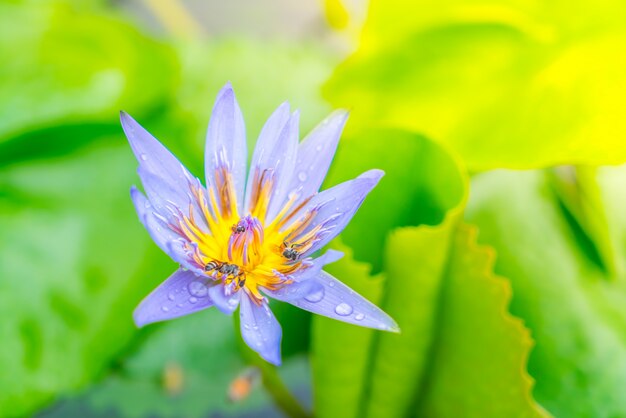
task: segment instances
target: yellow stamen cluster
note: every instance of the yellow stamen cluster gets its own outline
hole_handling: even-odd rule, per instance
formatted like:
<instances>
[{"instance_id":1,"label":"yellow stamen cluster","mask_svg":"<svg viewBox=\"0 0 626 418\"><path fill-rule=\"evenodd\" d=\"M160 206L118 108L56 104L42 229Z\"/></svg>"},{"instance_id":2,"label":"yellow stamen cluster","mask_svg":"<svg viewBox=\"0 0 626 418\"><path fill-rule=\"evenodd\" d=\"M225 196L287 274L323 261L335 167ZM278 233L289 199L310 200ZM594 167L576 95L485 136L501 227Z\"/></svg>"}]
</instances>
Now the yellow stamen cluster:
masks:
<instances>
[{"instance_id":1,"label":"yellow stamen cluster","mask_svg":"<svg viewBox=\"0 0 626 418\"><path fill-rule=\"evenodd\" d=\"M298 196L292 195L276 217L268 223L266 219L274 184L272 173L268 171L254 173L253 184L248 215L242 217L238 211L234 186L231 176L227 169L222 169L215 173L215 185L210 185L206 191L199 185L190 184L191 192L198 205L201 214L193 214L193 205L189 210L189 216L181 215L173 229L187 239L193 249L193 259L197 266L204 269L207 276L214 280L220 280L234 292L243 287L257 302L263 299L258 287L276 290L290 282L289 275L302 268L306 268L299 256L310 249L321 227L309 228L314 216L314 211L302 211L308 199L293 207ZM207 230L201 226L195 216L201 216L206 223Z\"/></svg>"}]
</instances>

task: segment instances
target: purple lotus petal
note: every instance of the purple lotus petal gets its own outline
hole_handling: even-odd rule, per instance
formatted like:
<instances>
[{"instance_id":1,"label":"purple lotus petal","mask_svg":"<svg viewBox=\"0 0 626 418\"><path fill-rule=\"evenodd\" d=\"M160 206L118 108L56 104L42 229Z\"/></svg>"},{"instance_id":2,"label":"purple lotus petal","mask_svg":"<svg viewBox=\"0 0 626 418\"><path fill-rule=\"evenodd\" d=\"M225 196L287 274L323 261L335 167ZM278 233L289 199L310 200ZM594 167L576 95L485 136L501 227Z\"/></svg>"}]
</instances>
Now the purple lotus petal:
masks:
<instances>
[{"instance_id":1,"label":"purple lotus petal","mask_svg":"<svg viewBox=\"0 0 626 418\"><path fill-rule=\"evenodd\" d=\"M182 269L178 269L158 287L143 300L133 313L133 317L137 326L141 327L154 322L162 321L178 317L211 307L213 304L208 295L208 289L204 280L199 278L191 272Z\"/></svg>"},{"instance_id":2,"label":"purple lotus petal","mask_svg":"<svg viewBox=\"0 0 626 418\"><path fill-rule=\"evenodd\" d=\"M253 302L250 298L245 295L241 297L240 308L240 321L242 337L248 346L259 354L265 360L275 365L281 365L280 345L282 336L282 331L280 326L270 309L266 300L260 306Z\"/></svg>"},{"instance_id":3,"label":"purple lotus petal","mask_svg":"<svg viewBox=\"0 0 626 418\"><path fill-rule=\"evenodd\" d=\"M218 94L207 130L205 157L205 172L207 184L216 184L213 180L214 175L219 168L227 167L233 178L239 210L242 209L243 198L246 176L247 150L244 120L234 94L231 84L227 83Z\"/></svg>"},{"instance_id":4,"label":"purple lotus petal","mask_svg":"<svg viewBox=\"0 0 626 418\"><path fill-rule=\"evenodd\" d=\"M295 112L290 116L288 103L283 103L270 117L261 131L252 159L246 190L246 213L251 205L250 201L254 187L255 172L260 174L266 171L274 178L274 186L266 220L271 220L280 209L287 195L296 160L298 137L299 114Z\"/></svg>"},{"instance_id":5,"label":"purple lotus petal","mask_svg":"<svg viewBox=\"0 0 626 418\"><path fill-rule=\"evenodd\" d=\"M240 302L241 292L237 292L231 295L227 296L225 293L225 287L221 283L216 285L209 288L209 295L216 307L222 312L229 315L233 313L239 305Z\"/></svg>"},{"instance_id":6,"label":"purple lotus petal","mask_svg":"<svg viewBox=\"0 0 626 418\"><path fill-rule=\"evenodd\" d=\"M323 191L313 197L301 211L302 215L311 210L316 212L314 219L308 227L302 232L305 234L317 226L322 224L322 229L315 244L303 256L310 254L324 246L341 232L350 221L367 195L377 184L385 172L378 170L371 170L364 173L355 179L347 181L331 188ZM297 241L297 237L293 237L292 241Z\"/></svg>"},{"instance_id":7,"label":"purple lotus petal","mask_svg":"<svg viewBox=\"0 0 626 418\"><path fill-rule=\"evenodd\" d=\"M399 328L395 321L380 309L326 272L321 272L318 276L310 280L316 283L309 294L302 298L294 300L283 299L287 302L302 309L338 320L356 325L388 331L399 332ZM283 300L277 297L276 299Z\"/></svg>"},{"instance_id":8,"label":"purple lotus petal","mask_svg":"<svg viewBox=\"0 0 626 418\"><path fill-rule=\"evenodd\" d=\"M120 118L123 129L128 139L132 149L139 163L146 171L160 175L172 188L181 187L186 187L190 178L193 178L186 168L182 165L178 159L147 131L130 116L124 112L120 112Z\"/></svg>"},{"instance_id":9,"label":"purple lotus petal","mask_svg":"<svg viewBox=\"0 0 626 418\"><path fill-rule=\"evenodd\" d=\"M347 112L339 110L334 112L326 119L319 124L307 135L298 148L297 155L296 170L293 175L288 190L296 192L302 198L306 198L316 193L319 189L326 175L336 150L339 139L348 116Z\"/></svg>"},{"instance_id":10,"label":"purple lotus petal","mask_svg":"<svg viewBox=\"0 0 626 418\"><path fill-rule=\"evenodd\" d=\"M154 216L152 204L134 185L131 189L131 196L140 220L157 246L172 258L172 254L168 246L168 243L179 238L172 230Z\"/></svg>"},{"instance_id":11,"label":"purple lotus petal","mask_svg":"<svg viewBox=\"0 0 626 418\"><path fill-rule=\"evenodd\" d=\"M146 226L146 215L151 208L151 205L147 198L133 185L131 188L131 198L134 205L139 218L144 227Z\"/></svg>"},{"instance_id":12,"label":"purple lotus petal","mask_svg":"<svg viewBox=\"0 0 626 418\"><path fill-rule=\"evenodd\" d=\"M294 282L277 290L262 289L264 293L270 297L283 301L291 301L300 299L319 289L322 286L315 280L309 280L318 276L322 271L325 265L332 263L342 258L344 254L340 252L331 249L319 257L310 262L310 266L305 269L290 275Z\"/></svg>"},{"instance_id":13,"label":"purple lotus petal","mask_svg":"<svg viewBox=\"0 0 626 418\"><path fill-rule=\"evenodd\" d=\"M311 267L297 272L292 275L296 281L303 281L313 277L316 277L325 265L333 263L343 258L344 254L343 252L330 249L320 256L316 258L311 261Z\"/></svg>"},{"instance_id":14,"label":"purple lotus petal","mask_svg":"<svg viewBox=\"0 0 626 418\"><path fill-rule=\"evenodd\" d=\"M167 242L167 253L172 259L180 264L184 268L192 272L200 277L206 277L204 271L204 267L198 264L193 257L194 253L195 247L182 239L175 239Z\"/></svg>"},{"instance_id":15,"label":"purple lotus petal","mask_svg":"<svg viewBox=\"0 0 626 418\"><path fill-rule=\"evenodd\" d=\"M291 114L287 102L279 106L263 127L254 152L247 183L245 169L247 157L244 122L231 85L227 83L218 95L208 127L205 156L206 188L162 145L128 115L121 113L122 125L139 163L138 171L145 194L132 187L131 196L139 218L156 244L182 267L177 271L143 301L133 315L138 326L184 315L214 305L224 313L231 314L239 305L242 337L250 347L271 363L279 365L282 330L268 306L269 300L255 292L256 287L266 295L336 319L368 327L397 331L397 325L386 314L323 271L324 266L339 259L343 254L332 250L315 259L309 256L336 236L348 223L368 193L378 182L383 174L380 170L369 171L355 179L317 194L331 161L347 116L345 112L336 112L319 125L298 145L298 112ZM277 256L265 257L272 251Z\"/></svg>"}]
</instances>

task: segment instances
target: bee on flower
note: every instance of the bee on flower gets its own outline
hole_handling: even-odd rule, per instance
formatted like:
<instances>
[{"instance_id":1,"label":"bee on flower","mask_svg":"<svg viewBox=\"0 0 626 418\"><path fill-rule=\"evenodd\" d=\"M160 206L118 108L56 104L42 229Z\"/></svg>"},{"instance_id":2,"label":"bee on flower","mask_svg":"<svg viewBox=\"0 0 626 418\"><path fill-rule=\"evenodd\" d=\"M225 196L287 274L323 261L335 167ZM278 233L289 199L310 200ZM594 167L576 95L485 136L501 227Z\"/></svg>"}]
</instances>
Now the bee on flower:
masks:
<instances>
[{"instance_id":1,"label":"bee on flower","mask_svg":"<svg viewBox=\"0 0 626 418\"><path fill-rule=\"evenodd\" d=\"M257 142L248 175L246 170L247 152L244 121L231 86L227 85L219 92L208 127L205 155L205 186L195 177L158 141L126 113L121 112L121 124L139 163L138 173L146 195L133 186L131 196L140 219L155 243L181 267L141 302L134 312L135 323L140 326L185 315L214 306L225 314L232 314L238 307L243 340L266 361L279 366L282 329L269 308L269 298L280 300L312 312L357 325L398 332L397 324L384 312L323 270L324 266L341 258L341 252L330 250L319 256L317 252L345 228L367 195L376 185L384 173L379 170L370 170L355 178L318 193L333 158L347 115L342 110L332 114L299 143L299 116L297 111L291 114L288 103L281 104L265 123Z\"/></svg>"}]
</instances>

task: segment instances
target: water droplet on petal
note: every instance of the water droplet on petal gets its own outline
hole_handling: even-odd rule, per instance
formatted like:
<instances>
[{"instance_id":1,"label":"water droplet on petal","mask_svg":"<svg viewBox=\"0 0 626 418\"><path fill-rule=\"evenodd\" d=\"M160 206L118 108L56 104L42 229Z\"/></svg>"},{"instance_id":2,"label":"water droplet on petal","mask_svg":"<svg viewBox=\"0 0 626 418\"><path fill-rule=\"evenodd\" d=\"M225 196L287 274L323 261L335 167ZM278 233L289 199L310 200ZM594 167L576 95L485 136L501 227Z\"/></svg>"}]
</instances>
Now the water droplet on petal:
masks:
<instances>
[{"instance_id":1,"label":"water droplet on petal","mask_svg":"<svg viewBox=\"0 0 626 418\"><path fill-rule=\"evenodd\" d=\"M360 313L359 313L355 315L355 320L360 321L364 319L364 314Z\"/></svg>"},{"instance_id":2,"label":"water droplet on petal","mask_svg":"<svg viewBox=\"0 0 626 418\"><path fill-rule=\"evenodd\" d=\"M298 175L298 179L303 182L307 180L307 174L304 172L300 172Z\"/></svg>"},{"instance_id":3,"label":"water droplet on petal","mask_svg":"<svg viewBox=\"0 0 626 418\"><path fill-rule=\"evenodd\" d=\"M174 301L175 299L175 295L173 293L169 293L168 295L168 299L171 301Z\"/></svg>"},{"instance_id":4,"label":"water droplet on petal","mask_svg":"<svg viewBox=\"0 0 626 418\"><path fill-rule=\"evenodd\" d=\"M350 315L353 311L353 310L352 306L346 303L341 303L335 307L335 313L336 313L341 316L345 316Z\"/></svg>"},{"instance_id":5,"label":"water droplet on petal","mask_svg":"<svg viewBox=\"0 0 626 418\"><path fill-rule=\"evenodd\" d=\"M193 304L197 303L198 299L195 297L190 297L189 300L189 302Z\"/></svg>"},{"instance_id":6,"label":"water droplet on petal","mask_svg":"<svg viewBox=\"0 0 626 418\"><path fill-rule=\"evenodd\" d=\"M236 298L232 298L227 301L229 302L227 302L230 307L236 307L238 303L238 300Z\"/></svg>"},{"instance_id":7,"label":"water droplet on petal","mask_svg":"<svg viewBox=\"0 0 626 418\"><path fill-rule=\"evenodd\" d=\"M148 158L148 157L145 153L141 153L143 154L140 154L140 158L142 161L146 161Z\"/></svg>"},{"instance_id":8,"label":"water droplet on petal","mask_svg":"<svg viewBox=\"0 0 626 418\"><path fill-rule=\"evenodd\" d=\"M162 308L161 308L163 312L168 312L169 310L170 309L166 306L162 306Z\"/></svg>"},{"instance_id":9,"label":"water droplet on petal","mask_svg":"<svg viewBox=\"0 0 626 418\"><path fill-rule=\"evenodd\" d=\"M256 325L254 325L253 328L254 330L258 330L260 328Z\"/></svg>"},{"instance_id":10,"label":"water droplet on petal","mask_svg":"<svg viewBox=\"0 0 626 418\"><path fill-rule=\"evenodd\" d=\"M330 281L329 283L329 287L333 287L335 286L335 282L334 281Z\"/></svg>"},{"instance_id":11,"label":"water droplet on petal","mask_svg":"<svg viewBox=\"0 0 626 418\"><path fill-rule=\"evenodd\" d=\"M188 286L189 293L193 296L201 298L206 297L208 294L208 289L205 284L200 281L195 281L191 282Z\"/></svg>"},{"instance_id":12,"label":"water droplet on petal","mask_svg":"<svg viewBox=\"0 0 626 418\"><path fill-rule=\"evenodd\" d=\"M245 324L244 325L244 329L249 330L250 329L249 325Z\"/></svg>"},{"instance_id":13,"label":"water droplet on petal","mask_svg":"<svg viewBox=\"0 0 626 418\"><path fill-rule=\"evenodd\" d=\"M307 295L304 299L312 303L316 303L320 301L324 298L324 288L320 288L320 289Z\"/></svg>"}]
</instances>

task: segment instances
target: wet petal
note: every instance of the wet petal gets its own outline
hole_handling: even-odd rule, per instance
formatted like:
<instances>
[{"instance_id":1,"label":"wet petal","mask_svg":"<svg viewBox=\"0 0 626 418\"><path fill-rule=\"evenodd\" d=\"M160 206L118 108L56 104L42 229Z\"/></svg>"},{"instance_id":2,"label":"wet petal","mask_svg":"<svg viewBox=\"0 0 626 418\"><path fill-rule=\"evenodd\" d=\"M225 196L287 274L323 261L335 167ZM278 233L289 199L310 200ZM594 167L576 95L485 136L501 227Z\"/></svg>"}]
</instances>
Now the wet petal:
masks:
<instances>
[{"instance_id":1,"label":"wet petal","mask_svg":"<svg viewBox=\"0 0 626 418\"><path fill-rule=\"evenodd\" d=\"M147 198L134 186L132 186L130 191L132 200L139 218L143 225L146 226L145 218L147 213L150 208L151 210L151 205Z\"/></svg>"},{"instance_id":2,"label":"wet petal","mask_svg":"<svg viewBox=\"0 0 626 418\"><path fill-rule=\"evenodd\" d=\"M138 167L138 173L145 191L150 202L156 212L169 221L176 224L175 220L179 214L183 214L189 218L191 211L197 226L203 231L208 232L207 223L197 200L191 196L189 187L185 188L176 188L165 182L161 176L152 173L146 170L142 167ZM203 188L199 184L198 187Z\"/></svg>"},{"instance_id":3,"label":"wet petal","mask_svg":"<svg viewBox=\"0 0 626 418\"><path fill-rule=\"evenodd\" d=\"M275 365L281 365L281 360L280 347L282 335L282 331L280 326L270 309L266 301L263 301L261 305L257 305L246 295L242 295L240 305L241 332L244 340L249 347L258 353L265 360Z\"/></svg>"},{"instance_id":4,"label":"wet petal","mask_svg":"<svg viewBox=\"0 0 626 418\"><path fill-rule=\"evenodd\" d=\"M216 184L213 180L215 173L219 169L225 166L232 176L236 193L238 208L242 208L244 190L246 177L247 149L245 134L245 124L231 84L227 83L218 94L207 130L205 157L205 172L207 184Z\"/></svg>"},{"instance_id":5,"label":"wet petal","mask_svg":"<svg viewBox=\"0 0 626 418\"><path fill-rule=\"evenodd\" d=\"M121 124L133 151L141 167L150 172L161 176L164 180L174 188L179 187L186 188L188 181L192 177L186 168L180 163L178 159L157 140L130 116L124 112L120 112L120 116Z\"/></svg>"},{"instance_id":6,"label":"wet petal","mask_svg":"<svg viewBox=\"0 0 626 418\"><path fill-rule=\"evenodd\" d=\"M299 271L290 276L294 281L292 284L286 285L275 291L263 288L263 292L268 296L283 301L290 301L300 299L319 289L321 285L315 280L308 280L318 276L322 271L325 265L332 263L342 258L344 254L340 251L336 251L331 249L319 257L311 261L311 265L307 268Z\"/></svg>"},{"instance_id":7,"label":"wet petal","mask_svg":"<svg viewBox=\"0 0 626 418\"><path fill-rule=\"evenodd\" d=\"M195 258L196 252L197 244L188 242L182 239L175 239L167 242L167 253L173 260L177 262L183 267L201 277L205 277L204 266Z\"/></svg>"},{"instance_id":8,"label":"wet petal","mask_svg":"<svg viewBox=\"0 0 626 418\"><path fill-rule=\"evenodd\" d=\"M399 328L393 319L380 309L326 272L321 272L318 276L310 280L316 283L308 294L302 298L294 300L277 298L305 310L345 322L366 327L395 332L399 332Z\"/></svg>"},{"instance_id":9,"label":"wet petal","mask_svg":"<svg viewBox=\"0 0 626 418\"><path fill-rule=\"evenodd\" d=\"M309 133L298 147L297 154L296 170L291 179L291 183L288 189L291 192L295 192L302 198L306 198L316 193L319 189L326 175L336 150L339 139L348 116L348 112L339 110L334 112L327 118L319 124Z\"/></svg>"},{"instance_id":10,"label":"wet petal","mask_svg":"<svg viewBox=\"0 0 626 418\"><path fill-rule=\"evenodd\" d=\"M224 291L225 291L225 287L220 283L209 288L209 295L216 307L222 312L226 314L232 314L236 309L239 305L240 300L241 292L237 292L231 295L227 296Z\"/></svg>"},{"instance_id":11,"label":"wet petal","mask_svg":"<svg viewBox=\"0 0 626 418\"><path fill-rule=\"evenodd\" d=\"M167 227L164 223L160 221L154 216L152 204L136 187L131 187L131 197L134 204L140 220L153 240L164 252L172 257L171 251L168 247L168 243L171 241L179 238L180 237Z\"/></svg>"},{"instance_id":12,"label":"wet petal","mask_svg":"<svg viewBox=\"0 0 626 418\"><path fill-rule=\"evenodd\" d=\"M384 172L380 170L371 170L364 173L355 179L347 181L331 188L323 191L313 197L301 211L303 216L311 210L314 214L314 218L307 228L299 236L301 237L321 224L321 229L317 236L314 244L303 256L310 254L324 246L341 232L351 220L367 195L378 183ZM298 241L299 237L290 237L290 241Z\"/></svg>"},{"instance_id":13,"label":"wet petal","mask_svg":"<svg viewBox=\"0 0 626 418\"><path fill-rule=\"evenodd\" d=\"M158 287L143 300L133 313L133 318L137 326L141 327L151 323L172 319L211 307L213 304L208 294L208 289L205 281L189 271L178 269Z\"/></svg>"},{"instance_id":14,"label":"wet petal","mask_svg":"<svg viewBox=\"0 0 626 418\"><path fill-rule=\"evenodd\" d=\"M296 111L290 116L288 103L283 103L270 117L264 126L257 142L251 164L246 191L247 213L253 205L251 201L255 187L255 173L262 174L266 172L273 178L273 186L266 220L271 220L277 214L286 198L294 169L298 143L299 115Z\"/></svg>"}]
</instances>

